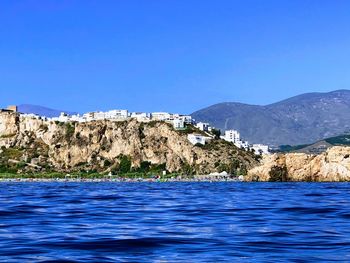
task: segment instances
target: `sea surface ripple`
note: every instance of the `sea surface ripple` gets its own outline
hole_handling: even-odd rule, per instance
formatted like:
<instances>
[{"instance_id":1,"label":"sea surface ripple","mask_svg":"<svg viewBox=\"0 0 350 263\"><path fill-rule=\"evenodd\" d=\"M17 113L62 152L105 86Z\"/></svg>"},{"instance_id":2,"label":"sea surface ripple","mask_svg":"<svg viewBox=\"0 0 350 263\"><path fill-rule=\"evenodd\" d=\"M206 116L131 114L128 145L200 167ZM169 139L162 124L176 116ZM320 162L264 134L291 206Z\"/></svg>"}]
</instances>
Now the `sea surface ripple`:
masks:
<instances>
[{"instance_id":1,"label":"sea surface ripple","mask_svg":"<svg viewBox=\"0 0 350 263\"><path fill-rule=\"evenodd\" d=\"M0 262L287 262L350 262L350 183L172 183L29 183L0 183Z\"/></svg>"}]
</instances>

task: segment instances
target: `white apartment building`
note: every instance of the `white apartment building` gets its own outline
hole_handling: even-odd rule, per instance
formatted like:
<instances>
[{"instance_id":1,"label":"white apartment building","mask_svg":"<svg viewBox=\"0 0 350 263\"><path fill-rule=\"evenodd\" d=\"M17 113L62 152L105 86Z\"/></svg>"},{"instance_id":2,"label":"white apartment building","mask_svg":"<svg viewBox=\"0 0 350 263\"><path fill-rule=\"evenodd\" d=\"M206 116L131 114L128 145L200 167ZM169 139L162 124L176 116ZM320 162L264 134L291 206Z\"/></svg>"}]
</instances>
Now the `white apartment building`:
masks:
<instances>
[{"instance_id":1,"label":"white apartment building","mask_svg":"<svg viewBox=\"0 0 350 263\"><path fill-rule=\"evenodd\" d=\"M205 145L207 141L208 141L212 138L208 137L198 134L188 134L188 140L194 145L196 144L200 144Z\"/></svg>"},{"instance_id":2,"label":"white apartment building","mask_svg":"<svg viewBox=\"0 0 350 263\"><path fill-rule=\"evenodd\" d=\"M196 127L202 131L210 131L210 127L209 123L206 123L200 122L196 124Z\"/></svg>"},{"instance_id":3,"label":"white apartment building","mask_svg":"<svg viewBox=\"0 0 350 263\"><path fill-rule=\"evenodd\" d=\"M79 115L81 114L79 114L75 115L69 116L69 120L79 122L84 122L87 120L85 119L81 116Z\"/></svg>"},{"instance_id":4,"label":"white apartment building","mask_svg":"<svg viewBox=\"0 0 350 263\"><path fill-rule=\"evenodd\" d=\"M246 150L250 149L249 148L249 143L246 141L242 141L240 135L240 133L236 130L226 130L224 136L221 136L221 138L227 141L234 143L235 146L239 148L243 148Z\"/></svg>"},{"instance_id":5,"label":"white apartment building","mask_svg":"<svg viewBox=\"0 0 350 263\"><path fill-rule=\"evenodd\" d=\"M240 137L240 133L236 130L227 130L226 129L224 137L223 135L222 137L223 139L230 142L237 143L241 141Z\"/></svg>"},{"instance_id":6,"label":"white apartment building","mask_svg":"<svg viewBox=\"0 0 350 263\"><path fill-rule=\"evenodd\" d=\"M105 119L124 119L128 118L128 110L110 110L112 111L105 112Z\"/></svg>"},{"instance_id":7,"label":"white apartment building","mask_svg":"<svg viewBox=\"0 0 350 263\"><path fill-rule=\"evenodd\" d=\"M236 141L238 142L234 142L235 146L239 147L237 148L242 148L246 150L250 149L249 148L249 143L246 141Z\"/></svg>"},{"instance_id":8,"label":"white apartment building","mask_svg":"<svg viewBox=\"0 0 350 263\"><path fill-rule=\"evenodd\" d=\"M173 125L174 128L177 129L183 129L185 126L185 124L183 120L181 119L175 119L171 121Z\"/></svg>"},{"instance_id":9,"label":"white apartment building","mask_svg":"<svg viewBox=\"0 0 350 263\"><path fill-rule=\"evenodd\" d=\"M152 115L151 116L152 120L161 121L165 121L171 119L172 115L170 113L164 112L154 112L150 114Z\"/></svg>"},{"instance_id":10,"label":"white apartment building","mask_svg":"<svg viewBox=\"0 0 350 263\"><path fill-rule=\"evenodd\" d=\"M87 120L88 121L101 120L105 119L105 113L103 112L88 112L83 115L83 118Z\"/></svg>"},{"instance_id":11,"label":"white apartment building","mask_svg":"<svg viewBox=\"0 0 350 263\"><path fill-rule=\"evenodd\" d=\"M255 154L260 155L267 154L271 153L269 151L269 147L268 145L258 144L253 144L251 148L254 150Z\"/></svg>"},{"instance_id":12,"label":"white apartment building","mask_svg":"<svg viewBox=\"0 0 350 263\"><path fill-rule=\"evenodd\" d=\"M41 119L45 120L47 118L43 117L42 117L38 115L34 114L30 113L32 114L20 114L20 118L23 119L28 119L26 118L31 119Z\"/></svg>"},{"instance_id":13,"label":"white apartment building","mask_svg":"<svg viewBox=\"0 0 350 263\"><path fill-rule=\"evenodd\" d=\"M60 116L55 118L52 118L52 120L62 122L67 122L69 121L69 117L68 114L67 114L63 112L61 112Z\"/></svg>"},{"instance_id":14,"label":"white apartment building","mask_svg":"<svg viewBox=\"0 0 350 263\"><path fill-rule=\"evenodd\" d=\"M135 119L140 122L147 121L149 121L151 119L151 115L150 113L138 112L132 112L130 115L130 117Z\"/></svg>"},{"instance_id":15,"label":"white apartment building","mask_svg":"<svg viewBox=\"0 0 350 263\"><path fill-rule=\"evenodd\" d=\"M190 115L179 115L179 118L184 120L184 123L187 124L193 124L194 122L194 121Z\"/></svg>"}]
</instances>

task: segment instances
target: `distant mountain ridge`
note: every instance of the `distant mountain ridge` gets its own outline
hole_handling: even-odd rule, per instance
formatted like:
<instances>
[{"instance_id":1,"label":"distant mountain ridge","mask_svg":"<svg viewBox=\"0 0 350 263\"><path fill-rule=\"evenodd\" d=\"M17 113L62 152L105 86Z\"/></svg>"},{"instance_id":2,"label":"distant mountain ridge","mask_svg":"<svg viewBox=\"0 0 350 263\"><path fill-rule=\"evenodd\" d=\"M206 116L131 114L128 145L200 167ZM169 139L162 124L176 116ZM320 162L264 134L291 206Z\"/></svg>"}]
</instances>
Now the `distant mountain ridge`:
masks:
<instances>
[{"instance_id":1,"label":"distant mountain ridge","mask_svg":"<svg viewBox=\"0 0 350 263\"><path fill-rule=\"evenodd\" d=\"M35 114L41 116L52 118L53 117L57 117L62 113L60 112L64 112L71 115L76 114L75 112L71 112L62 110L58 110L45 107L36 105L27 104L23 104L18 106L18 111L22 113L31 114Z\"/></svg>"},{"instance_id":2,"label":"distant mountain ridge","mask_svg":"<svg viewBox=\"0 0 350 263\"><path fill-rule=\"evenodd\" d=\"M284 145L280 146L279 152L283 152L287 153L290 152L294 152L310 154L319 154L326 151L329 148L335 146L350 146L350 134L343 134L345 135L341 135L324 139L311 144L301 145L289 146L291 145Z\"/></svg>"},{"instance_id":3,"label":"distant mountain ridge","mask_svg":"<svg viewBox=\"0 0 350 263\"><path fill-rule=\"evenodd\" d=\"M293 97L279 102L264 106L230 102L216 104L193 113L192 117L199 121L205 121L222 130L233 129L240 131L242 137L247 140L253 143L263 143L272 146L286 145L309 144L322 139L350 132L350 90L338 90L333 92L323 93L308 93Z\"/></svg>"}]
</instances>

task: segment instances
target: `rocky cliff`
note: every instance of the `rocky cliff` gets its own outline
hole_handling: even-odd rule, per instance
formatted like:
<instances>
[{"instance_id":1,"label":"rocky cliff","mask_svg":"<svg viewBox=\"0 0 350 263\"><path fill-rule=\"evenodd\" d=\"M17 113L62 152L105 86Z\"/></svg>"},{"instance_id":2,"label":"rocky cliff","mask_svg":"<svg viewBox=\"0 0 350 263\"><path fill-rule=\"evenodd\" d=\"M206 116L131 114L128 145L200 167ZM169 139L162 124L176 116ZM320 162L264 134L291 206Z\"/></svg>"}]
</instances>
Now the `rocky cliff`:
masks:
<instances>
[{"instance_id":1,"label":"rocky cliff","mask_svg":"<svg viewBox=\"0 0 350 263\"><path fill-rule=\"evenodd\" d=\"M232 145L221 140L215 140L204 147L194 146L188 141L186 132L176 131L169 124L162 122L141 123L134 120L120 122L114 121L100 121L85 123L69 123L51 122L40 119L26 117L13 113L1 112L0 117L0 166L5 167L17 167L19 172L30 170L81 171L95 170L100 172L105 171L118 170L122 157L129 158L134 170L145 162L155 165L164 165L169 172L198 173L207 173L230 169L238 171L253 167L256 163L252 154L241 150Z\"/></svg>"},{"instance_id":2,"label":"rocky cliff","mask_svg":"<svg viewBox=\"0 0 350 263\"><path fill-rule=\"evenodd\" d=\"M343 147L337 146L329 149L324 153L317 155L313 155L301 153L280 154L276 154L268 156L265 156L260 165L248 171L248 175L244 179L248 181L314 181L318 182L335 181L350 181L350 147Z\"/></svg>"}]
</instances>

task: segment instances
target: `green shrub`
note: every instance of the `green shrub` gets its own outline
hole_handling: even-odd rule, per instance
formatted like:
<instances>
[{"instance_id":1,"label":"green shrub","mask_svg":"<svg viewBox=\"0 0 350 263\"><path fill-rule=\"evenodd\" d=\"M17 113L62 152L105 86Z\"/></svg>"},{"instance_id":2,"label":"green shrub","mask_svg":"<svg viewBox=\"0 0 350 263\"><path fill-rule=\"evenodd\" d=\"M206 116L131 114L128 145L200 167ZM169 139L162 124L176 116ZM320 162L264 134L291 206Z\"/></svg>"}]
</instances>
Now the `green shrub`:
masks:
<instances>
[{"instance_id":1,"label":"green shrub","mask_svg":"<svg viewBox=\"0 0 350 263\"><path fill-rule=\"evenodd\" d=\"M111 163L110 161L106 159L105 161L104 159L104 167L108 167L112 164Z\"/></svg>"},{"instance_id":2,"label":"green shrub","mask_svg":"<svg viewBox=\"0 0 350 263\"><path fill-rule=\"evenodd\" d=\"M166 170L166 163L161 163L163 164L158 164L152 165L151 169L149 169L153 172L160 172Z\"/></svg>"},{"instance_id":3,"label":"green shrub","mask_svg":"<svg viewBox=\"0 0 350 263\"><path fill-rule=\"evenodd\" d=\"M147 161L143 161L143 163L142 161L138 170L138 172L143 173L145 173L149 172L151 166L151 162Z\"/></svg>"},{"instance_id":4,"label":"green shrub","mask_svg":"<svg viewBox=\"0 0 350 263\"><path fill-rule=\"evenodd\" d=\"M194 174L194 170L191 165L187 164L189 163L184 163L181 170L183 171L181 172L185 175L192 175Z\"/></svg>"},{"instance_id":5,"label":"green shrub","mask_svg":"<svg viewBox=\"0 0 350 263\"><path fill-rule=\"evenodd\" d=\"M24 162L19 162L16 164L16 168L19 169L21 169L25 167L26 165L26 163Z\"/></svg>"},{"instance_id":6,"label":"green shrub","mask_svg":"<svg viewBox=\"0 0 350 263\"><path fill-rule=\"evenodd\" d=\"M130 157L123 155L122 154L119 158L120 161L119 166L119 172L122 173L126 173L130 172L131 168L131 161Z\"/></svg>"},{"instance_id":7,"label":"green shrub","mask_svg":"<svg viewBox=\"0 0 350 263\"><path fill-rule=\"evenodd\" d=\"M22 151L16 148L3 148L3 153L2 151L1 155L9 159L17 159L21 157L22 155Z\"/></svg>"},{"instance_id":8,"label":"green shrub","mask_svg":"<svg viewBox=\"0 0 350 263\"><path fill-rule=\"evenodd\" d=\"M221 132L220 129L212 129L211 132L215 137L215 139L220 139Z\"/></svg>"},{"instance_id":9,"label":"green shrub","mask_svg":"<svg viewBox=\"0 0 350 263\"><path fill-rule=\"evenodd\" d=\"M0 138L11 138L15 136L17 134L14 133L12 134L1 135Z\"/></svg>"},{"instance_id":10,"label":"green shrub","mask_svg":"<svg viewBox=\"0 0 350 263\"><path fill-rule=\"evenodd\" d=\"M288 172L286 167L284 165L283 167L277 166L273 166L270 171L269 174L270 178L269 181L272 182L284 182L288 181Z\"/></svg>"},{"instance_id":11,"label":"green shrub","mask_svg":"<svg viewBox=\"0 0 350 263\"><path fill-rule=\"evenodd\" d=\"M67 124L66 122L66 139L69 140L71 139L75 132L75 126L68 122Z\"/></svg>"}]
</instances>

